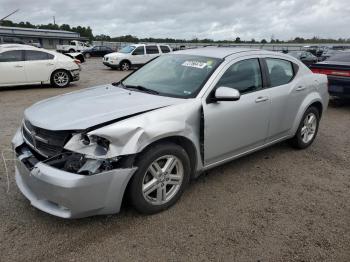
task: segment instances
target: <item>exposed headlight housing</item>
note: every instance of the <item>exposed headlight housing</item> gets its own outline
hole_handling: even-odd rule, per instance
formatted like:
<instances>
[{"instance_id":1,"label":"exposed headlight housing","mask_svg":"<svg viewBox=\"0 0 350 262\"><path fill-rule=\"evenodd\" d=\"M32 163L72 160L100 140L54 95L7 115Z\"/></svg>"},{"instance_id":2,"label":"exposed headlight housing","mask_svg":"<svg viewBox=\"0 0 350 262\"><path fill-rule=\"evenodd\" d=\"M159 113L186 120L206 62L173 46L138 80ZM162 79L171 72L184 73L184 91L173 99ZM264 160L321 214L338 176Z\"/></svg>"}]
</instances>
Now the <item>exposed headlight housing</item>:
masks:
<instances>
[{"instance_id":1,"label":"exposed headlight housing","mask_svg":"<svg viewBox=\"0 0 350 262\"><path fill-rule=\"evenodd\" d=\"M106 155L109 149L110 142L106 139L105 138L94 135L87 136L89 135L85 134L81 134L81 143L86 146L88 146L94 148L94 150L93 154L97 156L102 156Z\"/></svg>"}]
</instances>

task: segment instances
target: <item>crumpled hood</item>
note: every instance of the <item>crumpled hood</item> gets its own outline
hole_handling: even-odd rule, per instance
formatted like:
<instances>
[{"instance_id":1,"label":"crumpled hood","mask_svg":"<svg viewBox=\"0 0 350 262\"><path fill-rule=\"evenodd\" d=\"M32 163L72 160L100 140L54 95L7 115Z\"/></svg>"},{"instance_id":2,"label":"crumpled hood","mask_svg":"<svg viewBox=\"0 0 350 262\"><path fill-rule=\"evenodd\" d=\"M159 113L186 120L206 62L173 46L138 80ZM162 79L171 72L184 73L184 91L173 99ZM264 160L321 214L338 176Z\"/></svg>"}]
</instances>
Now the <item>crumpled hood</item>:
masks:
<instances>
[{"instance_id":1,"label":"crumpled hood","mask_svg":"<svg viewBox=\"0 0 350 262\"><path fill-rule=\"evenodd\" d=\"M186 101L185 99L180 99L154 95L135 91L128 90L111 85L103 85L66 94L61 95L38 102L25 110L25 118L31 122L35 126L50 130L80 130L120 118L139 113L171 105L182 103Z\"/></svg>"}]
</instances>

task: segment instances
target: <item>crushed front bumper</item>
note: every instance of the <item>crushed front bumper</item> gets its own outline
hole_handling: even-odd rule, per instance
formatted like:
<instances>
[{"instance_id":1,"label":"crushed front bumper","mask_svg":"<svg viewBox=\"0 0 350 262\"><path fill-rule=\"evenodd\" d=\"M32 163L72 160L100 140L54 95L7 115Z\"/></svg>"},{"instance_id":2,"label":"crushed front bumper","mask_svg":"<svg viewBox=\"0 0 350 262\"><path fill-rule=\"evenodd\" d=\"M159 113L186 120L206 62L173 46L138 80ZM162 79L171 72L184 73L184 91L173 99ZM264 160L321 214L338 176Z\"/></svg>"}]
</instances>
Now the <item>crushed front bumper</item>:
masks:
<instances>
[{"instance_id":1,"label":"crushed front bumper","mask_svg":"<svg viewBox=\"0 0 350 262\"><path fill-rule=\"evenodd\" d=\"M24 164L23 160L26 156L18 154L15 168L16 176L16 182L20 190L33 206L43 211L56 216L64 218L79 218L88 216L118 213L120 209L124 193L127 185L136 168L116 169L89 176L82 175L66 172L50 166L42 162L38 162L31 170ZM16 134L13 143L13 147L15 148L22 144L19 140L20 136Z\"/></svg>"}]
</instances>

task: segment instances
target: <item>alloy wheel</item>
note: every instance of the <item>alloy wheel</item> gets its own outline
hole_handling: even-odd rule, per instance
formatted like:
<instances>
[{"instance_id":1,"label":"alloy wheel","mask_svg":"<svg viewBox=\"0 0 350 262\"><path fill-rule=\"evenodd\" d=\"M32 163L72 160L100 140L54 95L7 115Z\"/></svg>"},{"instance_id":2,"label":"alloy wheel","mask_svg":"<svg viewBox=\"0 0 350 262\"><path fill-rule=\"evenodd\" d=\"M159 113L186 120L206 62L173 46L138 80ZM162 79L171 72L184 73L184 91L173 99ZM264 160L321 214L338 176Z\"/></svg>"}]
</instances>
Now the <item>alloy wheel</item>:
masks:
<instances>
[{"instance_id":1,"label":"alloy wheel","mask_svg":"<svg viewBox=\"0 0 350 262\"><path fill-rule=\"evenodd\" d=\"M180 188L183 181L184 173L184 168L182 163L180 159L173 155L166 155L159 158L152 162L148 168L143 178L142 187L142 194L146 201L153 205L159 205L164 204L170 201L176 194Z\"/></svg>"},{"instance_id":2,"label":"alloy wheel","mask_svg":"<svg viewBox=\"0 0 350 262\"><path fill-rule=\"evenodd\" d=\"M310 113L305 117L301 131L300 129L302 141L306 144L310 142L314 137L316 132L317 124L317 118L315 114L314 113Z\"/></svg>"},{"instance_id":3,"label":"alloy wheel","mask_svg":"<svg viewBox=\"0 0 350 262\"><path fill-rule=\"evenodd\" d=\"M129 69L129 64L127 63L123 63L121 66L122 70L124 71L128 71Z\"/></svg>"},{"instance_id":4,"label":"alloy wheel","mask_svg":"<svg viewBox=\"0 0 350 262\"><path fill-rule=\"evenodd\" d=\"M69 77L67 73L62 71L55 73L54 78L54 80L55 84L62 87L67 85L69 82Z\"/></svg>"}]
</instances>

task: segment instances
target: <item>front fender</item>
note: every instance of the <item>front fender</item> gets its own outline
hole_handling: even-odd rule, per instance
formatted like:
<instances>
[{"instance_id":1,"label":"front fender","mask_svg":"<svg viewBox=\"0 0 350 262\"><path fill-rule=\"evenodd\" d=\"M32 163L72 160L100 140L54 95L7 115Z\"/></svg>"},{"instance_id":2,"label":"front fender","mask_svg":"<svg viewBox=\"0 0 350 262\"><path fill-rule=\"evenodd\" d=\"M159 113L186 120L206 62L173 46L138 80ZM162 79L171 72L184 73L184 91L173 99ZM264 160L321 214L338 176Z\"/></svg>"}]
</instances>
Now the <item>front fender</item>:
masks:
<instances>
[{"instance_id":1,"label":"front fender","mask_svg":"<svg viewBox=\"0 0 350 262\"><path fill-rule=\"evenodd\" d=\"M87 135L96 135L110 140L109 150L103 158L110 158L119 156L139 153L147 146L163 138L175 136L181 136L190 140L199 152L199 136L201 105L200 100L193 99L185 103L171 106L159 109L126 119L92 131ZM65 146L66 149L95 157L93 154L93 148L86 146L79 142L80 138L80 134L76 134Z\"/></svg>"}]
</instances>

